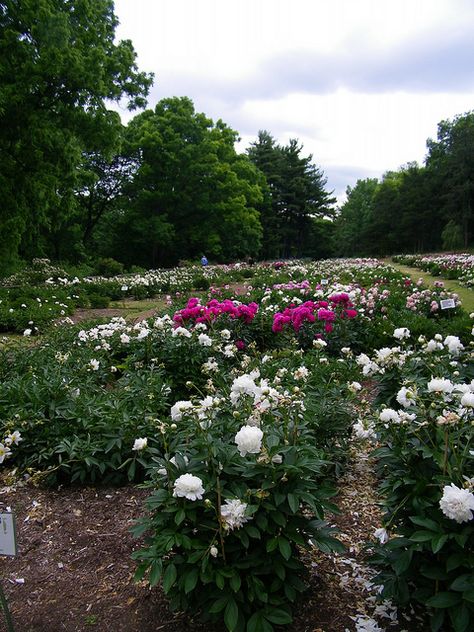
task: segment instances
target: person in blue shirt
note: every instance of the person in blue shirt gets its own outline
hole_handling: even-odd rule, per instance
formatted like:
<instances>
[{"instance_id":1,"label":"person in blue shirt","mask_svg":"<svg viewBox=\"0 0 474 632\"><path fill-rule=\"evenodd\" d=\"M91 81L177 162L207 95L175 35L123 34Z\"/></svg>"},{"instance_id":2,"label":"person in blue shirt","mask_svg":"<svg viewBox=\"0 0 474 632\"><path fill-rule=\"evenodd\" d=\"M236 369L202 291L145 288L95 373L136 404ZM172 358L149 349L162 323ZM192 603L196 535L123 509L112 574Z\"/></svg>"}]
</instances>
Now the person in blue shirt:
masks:
<instances>
[{"instance_id":1,"label":"person in blue shirt","mask_svg":"<svg viewBox=\"0 0 474 632\"><path fill-rule=\"evenodd\" d=\"M203 266L207 266L208 264L208 260L206 256L204 254L201 259L201 265Z\"/></svg>"}]
</instances>

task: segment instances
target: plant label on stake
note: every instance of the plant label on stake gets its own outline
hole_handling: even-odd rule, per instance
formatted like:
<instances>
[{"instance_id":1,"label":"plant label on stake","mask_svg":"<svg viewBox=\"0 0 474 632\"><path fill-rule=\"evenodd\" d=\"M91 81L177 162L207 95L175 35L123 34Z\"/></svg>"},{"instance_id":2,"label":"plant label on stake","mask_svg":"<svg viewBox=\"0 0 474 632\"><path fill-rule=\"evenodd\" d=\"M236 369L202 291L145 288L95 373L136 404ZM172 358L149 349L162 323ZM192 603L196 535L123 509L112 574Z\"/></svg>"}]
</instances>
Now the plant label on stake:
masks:
<instances>
[{"instance_id":1,"label":"plant label on stake","mask_svg":"<svg viewBox=\"0 0 474 632\"><path fill-rule=\"evenodd\" d=\"M328 285L328 279L321 279L321 285Z\"/></svg>"},{"instance_id":2,"label":"plant label on stake","mask_svg":"<svg viewBox=\"0 0 474 632\"><path fill-rule=\"evenodd\" d=\"M0 513L0 555L11 556L17 555L15 519L13 513Z\"/></svg>"},{"instance_id":3,"label":"plant label on stake","mask_svg":"<svg viewBox=\"0 0 474 632\"><path fill-rule=\"evenodd\" d=\"M447 309L455 308L456 307L454 299L443 299L445 300L440 300L440 306L442 310Z\"/></svg>"}]
</instances>

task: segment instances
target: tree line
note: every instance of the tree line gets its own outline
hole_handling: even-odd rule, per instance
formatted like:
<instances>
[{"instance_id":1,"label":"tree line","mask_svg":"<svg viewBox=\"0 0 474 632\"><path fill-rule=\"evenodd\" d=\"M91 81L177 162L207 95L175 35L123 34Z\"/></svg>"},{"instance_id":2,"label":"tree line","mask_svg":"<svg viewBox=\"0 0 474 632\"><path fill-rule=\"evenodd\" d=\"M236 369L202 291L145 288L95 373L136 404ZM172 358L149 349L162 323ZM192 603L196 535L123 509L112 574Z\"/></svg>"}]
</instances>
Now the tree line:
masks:
<instances>
[{"instance_id":1,"label":"tree line","mask_svg":"<svg viewBox=\"0 0 474 632\"><path fill-rule=\"evenodd\" d=\"M388 171L380 181L375 179L358 180L355 186L347 188L347 200L342 206L335 224L338 245L337 252L346 255L370 255L464 249L472 244L474 221L474 111L438 123L437 140L427 139L427 154L423 165L412 162L395 171Z\"/></svg>"},{"instance_id":2,"label":"tree line","mask_svg":"<svg viewBox=\"0 0 474 632\"><path fill-rule=\"evenodd\" d=\"M223 262L246 258L251 259L374 254L467 246L472 236L474 171L474 116L473 112L439 124L437 141L429 140L425 166L412 163L377 180L361 180L347 191L347 201L338 210L324 174L296 138L279 145L269 131L261 131L245 153L235 151L239 132L196 111L189 97L162 99L153 110L144 108L154 75L138 70L133 44L128 40L115 42L116 19L112 0L0 0L0 273L6 273L34 257L48 257L59 262L81 263L109 257L128 268L168 266L206 254L211 261ZM132 110L142 110L124 127L118 114L110 109L110 102L120 102Z\"/></svg>"},{"instance_id":3,"label":"tree line","mask_svg":"<svg viewBox=\"0 0 474 632\"><path fill-rule=\"evenodd\" d=\"M111 101L126 103L129 110L143 109L154 76L138 70L131 41L114 42L117 23L112 0L0 0L0 267L4 273L22 261L41 256L74 263L109 256L128 266L152 267L175 264L182 259L193 259L204 253L213 261L227 261L246 258L301 256L311 251L313 219L333 214L333 198L325 191L326 179L295 139L286 146L279 146L269 134L263 131L247 153L236 153L237 132L220 120L216 122L196 111L189 97L162 99L153 110L141 111L125 127L109 105Z\"/></svg>"}]
</instances>

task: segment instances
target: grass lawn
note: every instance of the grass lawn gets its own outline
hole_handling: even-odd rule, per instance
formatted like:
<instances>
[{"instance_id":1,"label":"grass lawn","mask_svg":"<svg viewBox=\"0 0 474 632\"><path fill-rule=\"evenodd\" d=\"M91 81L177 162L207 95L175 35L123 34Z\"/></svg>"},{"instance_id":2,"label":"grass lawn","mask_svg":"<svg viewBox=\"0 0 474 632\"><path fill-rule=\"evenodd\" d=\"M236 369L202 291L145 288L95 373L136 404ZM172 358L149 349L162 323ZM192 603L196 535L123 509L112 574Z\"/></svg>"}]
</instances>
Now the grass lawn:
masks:
<instances>
[{"instance_id":1,"label":"grass lawn","mask_svg":"<svg viewBox=\"0 0 474 632\"><path fill-rule=\"evenodd\" d=\"M383 261L410 277L415 281L421 278L429 285L433 285L435 281L443 281L448 292L454 292L459 295L462 302L462 307L469 313L474 312L474 290L460 285L457 281L444 278L440 276L434 276L421 270L396 263L389 259Z\"/></svg>"}]
</instances>

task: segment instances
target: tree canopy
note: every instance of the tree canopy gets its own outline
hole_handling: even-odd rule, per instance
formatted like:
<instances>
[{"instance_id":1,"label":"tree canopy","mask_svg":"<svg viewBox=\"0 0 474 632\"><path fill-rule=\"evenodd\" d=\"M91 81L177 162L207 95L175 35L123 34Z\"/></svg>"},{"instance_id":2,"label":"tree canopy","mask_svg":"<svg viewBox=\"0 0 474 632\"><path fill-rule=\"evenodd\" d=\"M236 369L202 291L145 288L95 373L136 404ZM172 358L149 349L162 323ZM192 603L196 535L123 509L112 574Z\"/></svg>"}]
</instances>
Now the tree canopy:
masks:
<instances>
[{"instance_id":1,"label":"tree canopy","mask_svg":"<svg viewBox=\"0 0 474 632\"><path fill-rule=\"evenodd\" d=\"M18 253L26 257L39 254L44 245L44 235L70 217L75 202L74 189L77 172L84 151L110 151L117 137L118 115L107 109L107 100L117 101L125 97L130 108L142 107L153 77L137 70L134 48L129 40L114 43L117 21L112 0L5 0L0 3L0 191L2 197L0 251L0 262L12 261Z\"/></svg>"}]
</instances>

